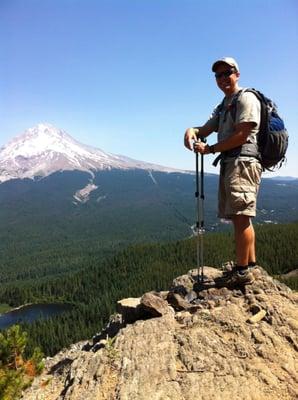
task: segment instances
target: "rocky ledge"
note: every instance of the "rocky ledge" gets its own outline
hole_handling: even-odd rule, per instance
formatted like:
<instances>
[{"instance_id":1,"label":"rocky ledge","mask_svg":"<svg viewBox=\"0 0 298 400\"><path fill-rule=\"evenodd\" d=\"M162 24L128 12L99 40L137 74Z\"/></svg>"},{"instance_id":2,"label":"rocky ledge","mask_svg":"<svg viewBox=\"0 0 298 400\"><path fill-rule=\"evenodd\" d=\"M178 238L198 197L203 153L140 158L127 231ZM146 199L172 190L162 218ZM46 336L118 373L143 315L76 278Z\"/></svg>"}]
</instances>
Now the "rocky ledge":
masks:
<instances>
[{"instance_id":1,"label":"rocky ledge","mask_svg":"<svg viewBox=\"0 0 298 400\"><path fill-rule=\"evenodd\" d=\"M79 343L46 360L46 368L42 375L36 378L32 385L23 395L24 400L211 400L285 400L298 398L297 351L298 314L297 309L298 296L286 286L273 279L259 266L252 271L255 279L253 283L244 287L226 287L221 281L221 271L205 266L206 281L202 284L197 284L197 270L191 270L187 274L175 279L169 291L145 293L141 298L125 299L118 302L118 314L112 315L106 328L89 342Z\"/></svg>"}]
</instances>

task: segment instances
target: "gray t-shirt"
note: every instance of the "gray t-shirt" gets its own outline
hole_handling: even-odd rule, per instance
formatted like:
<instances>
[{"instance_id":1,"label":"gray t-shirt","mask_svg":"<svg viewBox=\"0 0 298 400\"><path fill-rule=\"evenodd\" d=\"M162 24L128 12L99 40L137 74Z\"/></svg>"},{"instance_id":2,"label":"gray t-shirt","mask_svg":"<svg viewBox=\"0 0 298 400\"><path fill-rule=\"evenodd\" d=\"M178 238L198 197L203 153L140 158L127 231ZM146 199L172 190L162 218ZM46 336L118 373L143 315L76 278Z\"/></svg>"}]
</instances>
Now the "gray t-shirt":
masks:
<instances>
[{"instance_id":1,"label":"gray t-shirt","mask_svg":"<svg viewBox=\"0 0 298 400\"><path fill-rule=\"evenodd\" d=\"M253 122L255 125L247 139L247 143L256 143L257 139L256 136L259 130L260 122L261 106L259 101L253 93L249 92L245 92L240 95L236 104L236 111L235 122L233 119L229 110L235 94L229 97L225 97L222 110L219 114L218 109L218 105L214 110L206 125L210 127L214 131L218 133L218 142L219 142L233 135L235 131L235 125L244 122Z\"/></svg>"}]
</instances>

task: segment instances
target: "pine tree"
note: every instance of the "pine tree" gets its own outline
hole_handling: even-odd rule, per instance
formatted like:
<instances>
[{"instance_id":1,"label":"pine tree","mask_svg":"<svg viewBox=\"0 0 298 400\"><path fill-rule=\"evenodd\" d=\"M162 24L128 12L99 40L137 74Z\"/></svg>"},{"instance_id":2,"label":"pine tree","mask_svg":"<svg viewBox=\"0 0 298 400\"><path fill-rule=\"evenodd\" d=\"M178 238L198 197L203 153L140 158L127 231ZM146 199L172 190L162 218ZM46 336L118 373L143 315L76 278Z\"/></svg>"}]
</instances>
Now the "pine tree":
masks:
<instances>
[{"instance_id":1,"label":"pine tree","mask_svg":"<svg viewBox=\"0 0 298 400\"><path fill-rule=\"evenodd\" d=\"M0 333L0 400L17 400L19 397L23 388L31 383L32 377L41 372L44 366L42 360L43 355L40 350L41 349L36 348L31 359L26 360L24 355L27 342L27 333L22 331L19 325L14 325L5 332L4 334Z\"/></svg>"}]
</instances>

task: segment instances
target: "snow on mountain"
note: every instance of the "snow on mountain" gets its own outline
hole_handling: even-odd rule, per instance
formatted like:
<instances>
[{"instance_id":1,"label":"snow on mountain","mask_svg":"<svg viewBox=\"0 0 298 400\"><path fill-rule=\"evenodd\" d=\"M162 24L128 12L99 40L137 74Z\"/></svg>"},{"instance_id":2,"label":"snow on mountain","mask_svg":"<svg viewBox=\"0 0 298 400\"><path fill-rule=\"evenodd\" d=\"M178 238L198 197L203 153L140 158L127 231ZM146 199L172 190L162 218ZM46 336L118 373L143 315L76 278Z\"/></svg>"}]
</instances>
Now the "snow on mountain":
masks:
<instances>
[{"instance_id":1,"label":"snow on mountain","mask_svg":"<svg viewBox=\"0 0 298 400\"><path fill-rule=\"evenodd\" d=\"M74 139L67 133L49 124L43 123L27 130L21 135L13 139L5 146L0 149L0 183L13 179L33 178L37 176L45 177L57 171L74 170L86 171L93 175L93 171L116 168L119 169L144 169L149 171L153 170L167 172L174 172L175 170L170 168L135 160L124 156L112 154L80 143Z\"/></svg>"}]
</instances>

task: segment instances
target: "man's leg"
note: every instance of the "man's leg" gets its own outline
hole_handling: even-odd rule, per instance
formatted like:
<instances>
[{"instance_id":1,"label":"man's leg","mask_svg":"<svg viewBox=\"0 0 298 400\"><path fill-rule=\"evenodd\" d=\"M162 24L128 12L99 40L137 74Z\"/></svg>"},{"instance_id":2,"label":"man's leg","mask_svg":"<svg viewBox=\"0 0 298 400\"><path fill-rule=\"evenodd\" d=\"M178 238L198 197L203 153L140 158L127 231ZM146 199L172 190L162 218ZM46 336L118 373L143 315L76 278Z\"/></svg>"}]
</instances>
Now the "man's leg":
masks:
<instances>
[{"instance_id":1,"label":"man's leg","mask_svg":"<svg viewBox=\"0 0 298 400\"><path fill-rule=\"evenodd\" d=\"M251 218L250 221L251 229L252 239L249 251L248 264L250 266L252 266L256 264L256 256L255 239L255 233L254 229Z\"/></svg>"},{"instance_id":2,"label":"man's leg","mask_svg":"<svg viewBox=\"0 0 298 400\"><path fill-rule=\"evenodd\" d=\"M251 262L255 262L255 236L254 229L249 216L243 215L237 215L232 217L234 228L235 235L236 253L236 262L238 266L247 266Z\"/></svg>"}]
</instances>

